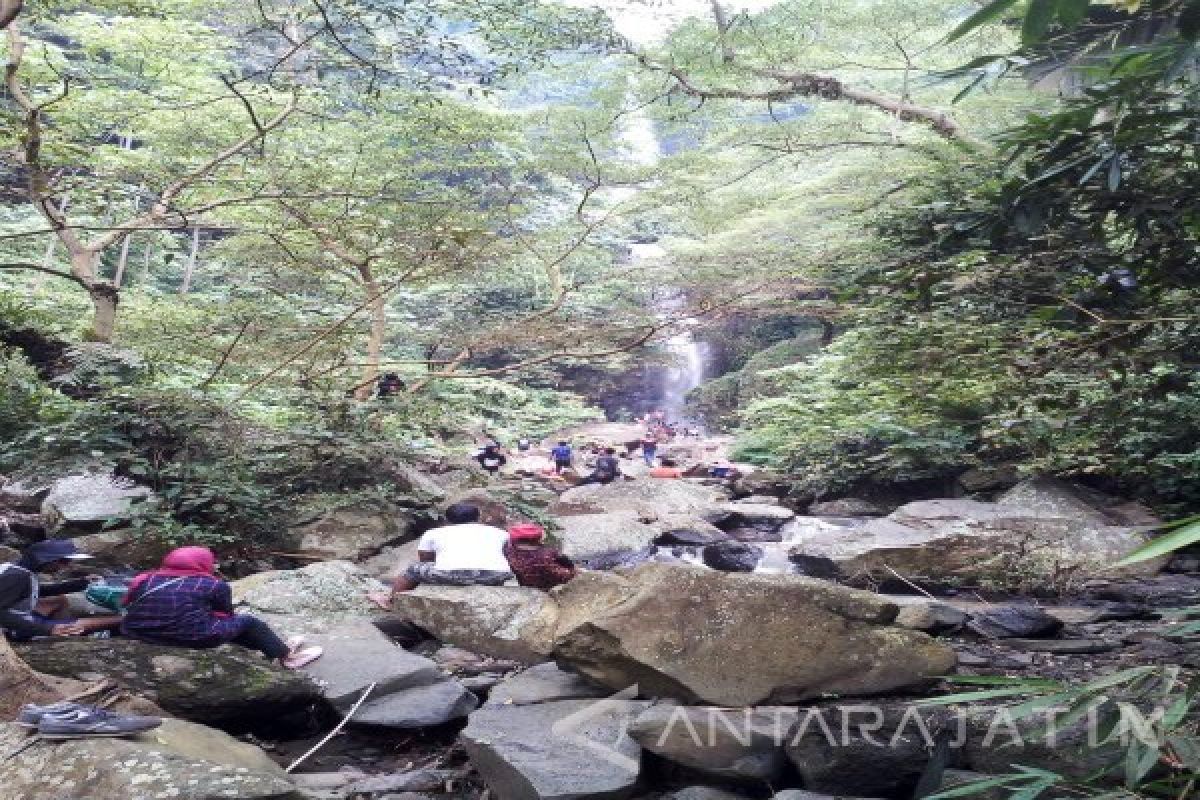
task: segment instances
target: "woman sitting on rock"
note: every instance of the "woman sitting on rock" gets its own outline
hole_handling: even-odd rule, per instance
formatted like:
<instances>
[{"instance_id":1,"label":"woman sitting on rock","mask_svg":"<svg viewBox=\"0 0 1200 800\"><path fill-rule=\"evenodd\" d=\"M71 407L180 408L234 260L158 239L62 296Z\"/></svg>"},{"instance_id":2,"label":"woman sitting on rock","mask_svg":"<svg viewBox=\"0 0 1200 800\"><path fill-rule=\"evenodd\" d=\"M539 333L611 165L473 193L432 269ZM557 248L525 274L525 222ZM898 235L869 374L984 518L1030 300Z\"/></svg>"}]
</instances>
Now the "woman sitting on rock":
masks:
<instances>
[{"instance_id":1,"label":"woman sitting on rock","mask_svg":"<svg viewBox=\"0 0 1200 800\"><path fill-rule=\"evenodd\" d=\"M318 647L303 647L300 640L283 642L264 621L252 616L233 613L231 588L228 583L216 576L216 560L212 551L204 547L191 546L175 549L165 556L159 569L137 575L124 599L126 613L121 630L127 635L150 643L200 649L213 648L228 642L261 652L289 669L299 668L319 658L324 651Z\"/></svg>"},{"instance_id":2,"label":"woman sitting on rock","mask_svg":"<svg viewBox=\"0 0 1200 800\"><path fill-rule=\"evenodd\" d=\"M532 523L518 523L508 529L510 541L504 545L504 554L519 584L523 586L547 590L570 581L576 574L576 568L572 560L556 549L544 545L544 528Z\"/></svg>"}]
</instances>

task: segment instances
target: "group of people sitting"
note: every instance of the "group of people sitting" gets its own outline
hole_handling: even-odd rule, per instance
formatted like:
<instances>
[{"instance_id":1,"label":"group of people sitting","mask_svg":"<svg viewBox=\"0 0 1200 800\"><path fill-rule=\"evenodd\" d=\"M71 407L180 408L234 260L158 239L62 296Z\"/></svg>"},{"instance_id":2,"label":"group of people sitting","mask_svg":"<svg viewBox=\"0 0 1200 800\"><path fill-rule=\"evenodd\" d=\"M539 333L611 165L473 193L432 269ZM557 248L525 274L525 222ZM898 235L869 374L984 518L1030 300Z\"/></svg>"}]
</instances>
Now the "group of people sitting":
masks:
<instances>
[{"instance_id":1,"label":"group of people sitting","mask_svg":"<svg viewBox=\"0 0 1200 800\"><path fill-rule=\"evenodd\" d=\"M393 579L391 591L373 594L369 597L382 608L390 608L395 595L423 584L462 586L471 585L501 585L515 578L519 585L546 590L570 581L578 571L573 562L556 549L545 545L545 531L541 526L527 522L512 525L506 530L480 522L480 510L473 505L463 503L450 506L445 513L447 525L430 530L421 537L417 546L417 561Z\"/></svg>"},{"instance_id":2,"label":"group of people sitting","mask_svg":"<svg viewBox=\"0 0 1200 800\"><path fill-rule=\"evenodd\" d=\"M324 652L298 638L285 642L260 618L234 612L230 585L218 575L215 554L204 546L179 547L166 555L157 569L136 575L119 600L120 615L71 617L66 596L104 582L98 575L53 583L42 582L40 575L55 575L92 556L79 552L72 540L49 539L28 547L17 562L0 564L0 630L14 640L114 632L155 644L201 649L232 643L259 651L288 669L297 669L319 658Z\"/></svg>"},{"instance_id":3,"label":"group of people sitting","mask_svg":"<svg viewBox=\"0 0 1200 800\"><path fill-rule=\"evenodd\" d=\"M0 631L13 640L119 632L126 636L156 644L206 650L229 642L254 650L292 670L306 665L323 655L321 647L309 646L299 637L284 641L266 622L253 615L234 613L231 585L218 575L215 553L203 546L179 547L166 555L157 569L136 575L119 600L120 615L71 617L67 596L104 582L99 575L51 583L40 579L42 575L55 575L92 556L79 552L71 540L49 539L28 547L17 562L0 564ZM392 591L372 594L369 599L389 609L393 595L424 583L444 585L501 585L515 578L519 585L547 590L571 580L578 570L570 559L546 544L544 528L526 521L504 529L480 523L480 509L470 504L450 505L445 514L447 524L424 533L418 543L418 561L393 580Z\"/></svg>"}]
</instances>

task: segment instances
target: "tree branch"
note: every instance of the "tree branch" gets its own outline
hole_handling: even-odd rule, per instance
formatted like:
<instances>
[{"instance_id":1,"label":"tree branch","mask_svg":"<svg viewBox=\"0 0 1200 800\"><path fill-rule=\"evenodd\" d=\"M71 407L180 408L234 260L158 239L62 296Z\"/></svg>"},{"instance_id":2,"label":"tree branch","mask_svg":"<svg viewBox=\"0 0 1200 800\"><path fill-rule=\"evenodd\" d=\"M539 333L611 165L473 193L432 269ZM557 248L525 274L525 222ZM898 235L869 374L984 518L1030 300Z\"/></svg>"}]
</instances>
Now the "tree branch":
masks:
<instances>
[{"instance_id":1,"label":"tree branch","mask_svg":"<svg viewBox=\"0 0 1200 800\"><path fill-rule=\"evenodd\" d=\"M86 284L77 276L69 272L48 267L42 265L24 262L0 262L0 270L25 270L34 271L47 274L66 279L86 287Z\"/></svg>"},{"instance_id":2,"label":"tree branch","mask_svg":"<svg viewBox=\"0 0 1200 800\"><path fill-rule=\"evenodd\" d=\"M677 88L686 94L702 99L726 99L775 102L801 97L814 97L877 109L904 121L923 123L946 139L974 147L979 145L946 111L919 105L873 91L851 87L834 77L806 71L790 72L751 67L741 67L747 73L774 81L776 86L768 89L747 90L730 87L707 87L698 85L682 70L675 66L657 63L642 53L633 52L634 57L645 68L664 73L672 78Z\"/></svg>"}]
</instances>

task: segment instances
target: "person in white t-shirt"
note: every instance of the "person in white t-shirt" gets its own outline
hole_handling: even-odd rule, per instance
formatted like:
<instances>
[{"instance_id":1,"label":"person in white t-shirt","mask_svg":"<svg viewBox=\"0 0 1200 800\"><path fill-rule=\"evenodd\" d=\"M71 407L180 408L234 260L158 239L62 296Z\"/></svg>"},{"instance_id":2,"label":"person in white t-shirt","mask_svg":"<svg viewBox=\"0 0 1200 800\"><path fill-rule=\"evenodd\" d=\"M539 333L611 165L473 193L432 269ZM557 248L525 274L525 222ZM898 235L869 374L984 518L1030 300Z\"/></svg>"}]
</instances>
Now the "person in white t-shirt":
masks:
<instances>
[{"instance_id":1,"label":"person in white t-shirt","mask_svg":"<svg viewBox=\"0 0 1200 800\"><path fill-rule=\"evenodd\" d=\"M390 608L392 599L396 593L410 590L423 583L460 586L473 585L501 585L513 577L503 549L510 536L505 530L479 522L480 512L476 506L468 504L454 504L444 513L448 524L426 532L418 542L418 561L393 579L391 592L372 593L369 598L384 609Z\"/></svg>"}]
</instances>

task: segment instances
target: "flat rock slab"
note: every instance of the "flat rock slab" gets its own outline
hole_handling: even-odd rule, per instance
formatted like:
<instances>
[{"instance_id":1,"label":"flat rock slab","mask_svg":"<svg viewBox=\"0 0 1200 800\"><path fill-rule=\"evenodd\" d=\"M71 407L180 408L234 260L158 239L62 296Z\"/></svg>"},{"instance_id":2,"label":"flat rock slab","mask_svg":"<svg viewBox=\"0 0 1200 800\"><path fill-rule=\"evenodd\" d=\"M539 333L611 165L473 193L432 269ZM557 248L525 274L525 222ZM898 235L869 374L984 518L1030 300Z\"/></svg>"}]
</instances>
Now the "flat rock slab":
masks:
<instances>
[{"instance_id":1,"label":"flat rock slab","mask_svg":"<svg viewBox=\"0 0 1200 800\"><path fill-rule=\"evenodd\" d=\"M575 673L566 671L551 663L536 665L512 676L495 686L490 693L486 706L505 705L526 705L570 699L607 697L612 691L593 683Z\"/></svg>"},{"instance_id":2,"label":"flat rock slab","mask_svg":"<svg viewBox=\"0 0 1200 800\"><path fill-rule=\"evenodd\" d=\"M161 728L130 738L94 738L38 743L0 762L0 793L15 800L102 800L117 798L129 800L156 800L160 798L184 800L300 800L301 795L281 770L259 748L239 742L226 734L178 720L165 720ZM0 752L15 753L30 740L27 731L13 724L0 723Z\"/></svg>"},{"instance_id":3,"label":"flat rock slab","mask_svg":"<svg viewBox=\"0 0 1200 800\"><path fill-rule=\"evenodd\" d=\"M407 651L396 645L372 624L365 620L320 634L308 636L306 641L326 648L323 657L302 669L320 685L326 698L340 711L344 711L355 702L368 685L377 684L371 696L378 698L393 692L443 681L444 673L432 660Z\"/></svg>"},{"instance_id":4,"label":"flat rock slab","mask_svg":"<svg viewBox=\"0 0 1200 800\"><path fill-rule=\"evenodd\" d=\"M446 679L437 683L393 692L377 700L368 700L352 718L355 724L405 729L433 727L467 715L478 707L478 698L454 679Z\"/></svg>"},{"instance_id":5,"label":"flat rock slab","mask_svg":"<svg viewBox=\"0 0 1200 800\"><path fill-rule=\"evenodd\" d=\"M643 712L629 725L628 734L645 749L669 761L721 779L758 784L764 782L777 783L784 771L787 760L784 751L787 735L799 717L799 711L792 707L741 709L668 705L656 705Z\"/></svg>"},{"instance_id":6,"label":"flat rock slab","mask_svg":"<svg viewBox=\"0 0 1200 800\"><path fill-rule=\"evenodd\" d=\"M610 699L601 701L569 700L523 706L486 707L472 714L460 738L472 764L499 800L619 800L632 794L640 772L641 748L623 732L628 721L648 705L642 702Z\"/></svg>"}]
</instances>

